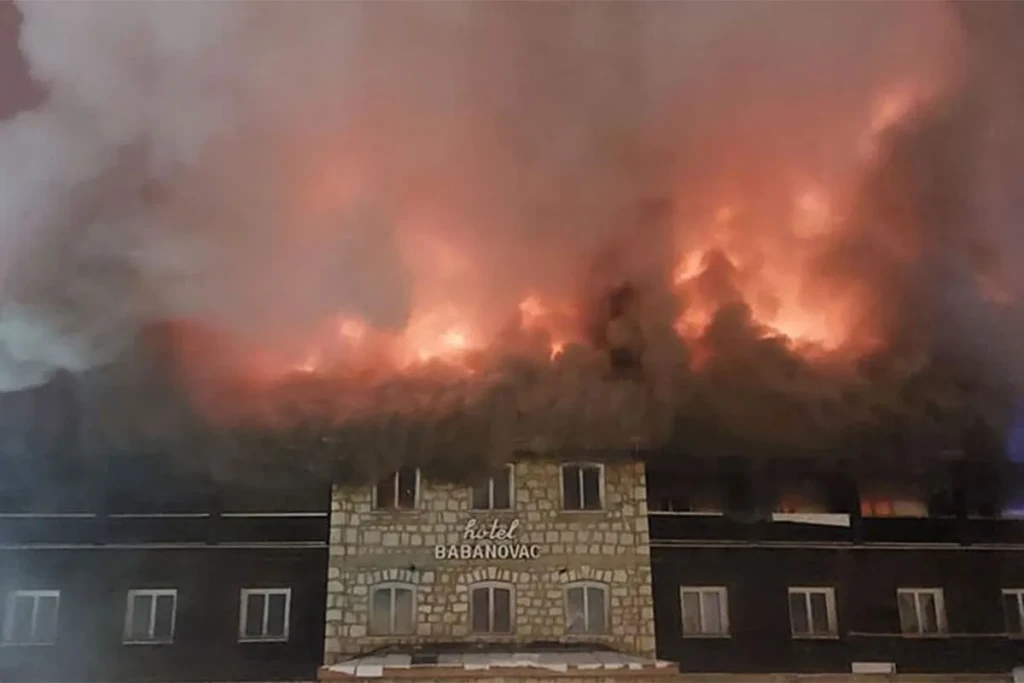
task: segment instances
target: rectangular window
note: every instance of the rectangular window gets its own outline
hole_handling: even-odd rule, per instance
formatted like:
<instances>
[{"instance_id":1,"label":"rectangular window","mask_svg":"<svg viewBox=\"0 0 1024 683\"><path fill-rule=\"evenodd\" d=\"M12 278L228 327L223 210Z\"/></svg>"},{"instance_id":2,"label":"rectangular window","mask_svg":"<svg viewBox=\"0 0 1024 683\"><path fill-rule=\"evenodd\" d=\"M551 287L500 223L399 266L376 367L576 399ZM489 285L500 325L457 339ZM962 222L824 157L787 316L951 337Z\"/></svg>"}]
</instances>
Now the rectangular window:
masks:
<instances>
[{"instance_id":1,"label":"rectangular window","mask_svg":"<svg viewBox=\"0 0 1024 683\"><path fill-rule=\"evenodd\" d=\"M507 634L512 632L512 591L511 587L500 585L486 585L474 587L471 591L471 622L474 633L486 633Z\"/></svg>"},{"instance_id":2,"label":"rectangular window","mask_svg":"<svg viewBox=\"0 0 1024 683\"><path fill-rule=\"evenodd\" d=\"M702 636L727 636L729 632L727 597L727 590L723 587L681 587L681 594L683 635L687 637Z\"/></svg>"},{"instance_id":3,"label":"rectangular window","mask_svg":"<svg viewBox=\"0 0 1024 683\"><path fill-rule=\"evenodd\" d=\"M510 510L513 506L514 477L513 470L513 465L509 464L503 468L499 473L475 486L472 491L472 508L476 510Z\"/></svg>"},{"instance_id":4,"label":"rectangular window","mask_svg":"<svg viewBox=\"0 0 1024 683\"><path fill-rule=\"evenodd\" d=\"M176 616L176 589L162 589L160 590L132 590L128 593L123 640L124 643L169 643L173 641Z\"/></svg>"},{"instance_id":5,"label":"rectangular window","mask_svg":"<svg viewBox=\"0 0 1024 683\"><path fill-rule=\"evenodd\" d=\"M603 478L603 467L599 465L566 465L562 467L563 510L602 510Z\"/></svg>"},{"instance_id":6,"label":"rectangular window","mask_svg":"<svg viewBox=\"0 0 1024 683\"><path fill-rule=\"evenodd\" d=\"M287 641L289 636L290 604L291 592L289 588L259 588L257 589L242 589L241 594L241 601L239 635L239 641Z\"/></svg>"},{"instance_id":7,"label":"rectangular window","mask_svg":"<svg viewBox=\"0 0 1024 683\"><path fill-rule=\"evenodd\" d=\"M370 631L372 635L408 635L414 633L414 615L415 609L414 590L412 586L403 584L377 586L372 590L370 616Z\"/></svg>"},{"instance_id":8,"label":"rectangular window","mask_svg":"<svg viewBox=\"0 0 1024 683\"><path fill-rule=\"evenodd\" d=\"M897 486L872 483L862 484L860 500L861 516L869 518L877 517L924 518L929 516L928 504L925 496L922 491L913 486Z\"/></svg>"},{"instance_id":9,"label":"rectangular window","mask_svg":"<svg viewBox=\"0 0 1024 683\"><path fill-rule=\"evenodd\" d=\"M570 635L603 634L607 632L607 611L606 591L603 586L595 585L578 585L568 587L566 594L568 617L569 625L567 631Z\"/></svg>"},{"instance_id":10,"label":"rectangular window","mask_svg":"<svg viewBox=\"0 0 1024 683\"><path fill-rule=\"evenodd\" d=\"M3 643L11 645L53 645L56 639L60 592L49 590L41 591L16 591L9 594L6 604L3 634Z\"/></svg>"},{"instance_id":11,"label":"rectangular window","mask_svg":"<svg viewBox=\"0 0 1024 683\"><path fill-rule=\"evenodd\" d=\"M1009 635L1019 637L1024 635L1024 589L1006 589L1002 591L1006 631Z\"/></svg>"},{"instance_id":12,"label":"rectangular window","mask_svg":"<svg viewBox=\"0 0 1024 683\"><path fill-rule=\"evenodd\" d=\"M836 637L838 633L834 589L821 587L795 587L789 589L789 605L792 635L796 638L821 638Z\"/></svg>"},{"instance_id":13,"label":"rectangular window","mask_svg":"<svg viewBox=\"0 0 1024 683\"><path fill-rule=\"evenodd\" d=\"M382 510L400 510L413 509L417 506L420 474L418 469L410 467L403 467L396 472L381 480L375 487L374 504L375 509Z\"/></svg>"},{"instance_id":14,"label":"rectangular window","mask_svg":"<svg viewBox=\"0 0 1024 683\"><path fill-rule=\"evenodd\" d=\"M897 589L897 598L901 629L902 633L906 635L939 635L946 633L946 620L944 608L944 598L942 589L929 588L925 589L915 588Z\"/></svg>"}]
</instances>

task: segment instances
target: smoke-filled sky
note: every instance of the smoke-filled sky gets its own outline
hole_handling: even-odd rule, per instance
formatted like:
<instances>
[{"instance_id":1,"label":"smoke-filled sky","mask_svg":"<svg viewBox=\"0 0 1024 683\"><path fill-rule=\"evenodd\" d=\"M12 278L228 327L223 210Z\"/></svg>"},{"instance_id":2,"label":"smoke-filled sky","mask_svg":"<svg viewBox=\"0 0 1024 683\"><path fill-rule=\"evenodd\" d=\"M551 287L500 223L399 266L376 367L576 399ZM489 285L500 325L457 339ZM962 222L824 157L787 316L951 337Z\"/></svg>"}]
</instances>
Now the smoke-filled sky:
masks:
<instances>
[{"instance_id":1,"label":"smoke-filled sky","mask_svg":"<svg viewBox=\"0 0 1024 683\"><path fill-rule=\"evenodd\" d=\"M124 353L146 323L182 319L229 337L258 366L322 371L329 365L385 365L398 373L423 359L508 344L508 321L538 318L546 354L566 356L607 289L630 280L640 293L656 402L687 406L686 417L740 426L751 420L789 433L844 408L849 392L873 380L880 395L930 392L903 382L944 353L979 363L991 378L1019 377L1006 332L1016 330L1019 260L1021 114L1020 59L1013 60L1015 9L961 10L943 3L470 3L198 3L20 2L20 56L5 47L3 74L26 70L31 79L0 96L24 102L0 127L0 388L11 391L44 382L58 369L82 371ZM889 368L883 381L863 369L865 357ZM716 391L696 397L697 378Z\"/></svg>"}]
</instances>

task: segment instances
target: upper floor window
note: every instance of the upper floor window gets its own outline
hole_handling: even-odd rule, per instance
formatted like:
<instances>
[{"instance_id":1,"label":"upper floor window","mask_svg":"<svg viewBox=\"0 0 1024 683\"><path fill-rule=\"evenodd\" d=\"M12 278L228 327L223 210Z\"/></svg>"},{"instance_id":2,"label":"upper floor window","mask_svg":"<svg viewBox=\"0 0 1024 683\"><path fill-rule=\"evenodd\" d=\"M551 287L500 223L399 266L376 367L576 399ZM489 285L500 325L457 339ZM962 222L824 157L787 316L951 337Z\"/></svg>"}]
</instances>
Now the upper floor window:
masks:
<instances>
[{"instance_id":1,"label":"upper floor window","mask_svg":"<svg viewBox=\"0 0 1024 683\"><path fill-rule=\"evenodd\" d=\"M573 583L566 587L566 603L568 623L567 633L571 635L580 635L603 634L607 632L607 588L604 584L588 582Z\"/></svg>"},{"instance_id":2,"label":"upper floor window","mask_svg":"<svg viewBox=\"0 0 1024 683\"><path fill-rule=\"evenodd\" d=\"M415 589L411 584L393 583L387 583L374 586L371 592L370 619L370 634L375 635L408 635L414 633L415 595Z\"/></svg>"},{"instance_id":3,"label":"upper floor window","mask_svg":"<svg viewBox=\"0 0 1024 683\"><path fill-rule=\"evenodd\" d=\"M821 486L813 482L790 482L781 492L778 498L775 512L787 514L825 514L831 512L826 493Z\"/></svg>"},{"instance_id":4,"label":"upper floor window","mask_svg":"<svg viewBox=\"0 0 1024 683\"><path fill-rule=\"evenodd\" d=\"M697 636L725 636L729 635L727 592L726 587L703 587L681 587L681 598L683 635L688 637Z\"/></svg>"},{"instance_id":5,"label":"upper floor window","mask_svg":"<svg viewBox=\"0 0 1024 683\"><path fill-rule=\"evenodd\" d=\"M420 474L418 469L410 467L402 467L396 472L381 480L374 489L374 508L380 510L413 509L417 507L419 496Z\"/></svg>"},{"instance_id":6,"label":"upper floor window","mask_svg":"<svg viewBox=\"0 0 1024 683\"><path fill-rule=\"evenodd\" d=\"M126 643L169 643L173 641L176 616L176 589L163 589L161 590L132 590L128 592L123 640Z\"/></svg>"},{"instance_id":7,"label":"upper floor window","mask_svg":"<svg viewBox=\"0 0 1024 683\"><path fill-rule=\"evenodd\" d=\"M56 639L60 592L53 590L39 590L37 591L16 591L9 594L6 604L3 634L3 643L11 645L52 645Z\"/></svg>"},{"instance_id":8,"label":"upper floor window","mask_svg":"<svg viewBox=\"0 0 1024 683\"><path fill-rule=\"evenodd\" d=\"M1016 636L1024 636L1024 589L1004 589L1002 592L1006 630L1009 635Z\"/></svg>"},{"instance_id":9,"label":"upper floor window","mask_svg":"<svg viewBox=\"0 0 1024 683\"><path fill-rule=\"evenodd\" d=\"M472 491L472 508L476 510L508 510L513 507L514 495L514 471L512 463L502 468L500 472L475 486Z\"/></svg>"},{"instance_id":10,"label":"upper floor window","mask_svg":"<svg viewBox=\"0 0 1024 683\"><path fill-rule=\"evenodd\" d=\"M860 500L861 512L862 517L889 517L922 518L929 516L928 502L922 491L916 490L911 486L904 487L880 486L866 485L861 492Z\"/></svg>"},{"instance_id":11,"label":"upper floor window","mask_svg":"<svg viewBox=\"0 0 1024 683\"><path fill-rule=\"evenodd\" d=\"M289 588L256 588L241 590L241 604L239 626L239 641L287 641L289 634L291 592Z\"/></svg>"},{"instance_id":12,"label":"upper floor window","mask_svg":"<svg viewBox=\"0 0 1024 683\"><path fill-rule=\"evenodd\" d=\"M942 589L934 588L902 588L897 590L897 598L901 629L902 633L906 635L936 635L943 634L947 631L944 604L944 597Z\"/></svg>"},{"instance_id":13,"label":"upper floor window","mask_svg":"<svg viewBox=\"0 0 1024 683\"><path fill-rule=\"evenodd\" d=\"M563 510L600 510L603 506L604 480L604 469L602 465L596 464L571 464L562 466L561 472L562 478Z\"/></svg>"},{"instance_id":14,"label":"upper floor window","mask_svg":"<svg viewBox=\"0 0 1024 683\"><path fill-rule=\"evenodd\" d=\"M513 589L510 585L499 583L476 584L471 589L471 620L473 633L484 633L507 634L512 632Z\"/></svg>"},{"instance_id":15,"label":"upper floor window","mask_svg":"<svg viewBox=\"0 0 1024 683\"><path fill-rule=\"evenodd\" d=\"M830 587L791 587L789 591L789 605L792 636L796 638L835 637L838 632L834 589Z\"/></svg>"}]
</instances>

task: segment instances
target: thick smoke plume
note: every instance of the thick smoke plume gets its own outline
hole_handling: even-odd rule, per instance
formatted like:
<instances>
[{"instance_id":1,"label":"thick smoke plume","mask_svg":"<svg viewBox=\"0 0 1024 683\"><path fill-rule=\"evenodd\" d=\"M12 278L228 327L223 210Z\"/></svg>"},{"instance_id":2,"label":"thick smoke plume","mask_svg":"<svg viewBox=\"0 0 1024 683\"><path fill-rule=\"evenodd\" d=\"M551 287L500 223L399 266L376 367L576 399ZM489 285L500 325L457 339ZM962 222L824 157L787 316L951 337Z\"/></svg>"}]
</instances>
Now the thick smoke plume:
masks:
<instances>
[{"instance_id":1,"label":"thick smoke plume","mask_svg":"<svg viewBox=\"0 0 1024 683\"><path fill-rule=\"evenodd\" d=\"M298 3L48 3L21 3L21 51L43 99L0 124L0 158L7 181L0 195L0 388L13 391L45 382L59 369L91 375L113 361L126 380L84 380L104 434L200 434L194 407L206 423L304 429L323 448L386 464L403 454L472 466L482 452L665 445L720 452L757 445L772 452L961 447L966 434L999 428L1003 391L1024 379L1008 341L1019 331L1022 62L1011 54L1021 13L988 5L968 11L936 3ZM188 397L159 391L167 371L129 372L119 359L151 345L139 331L176 320L157 332ZM126 418L118 406L162 395L161 418Z\"/></svg>"}]
</instances>

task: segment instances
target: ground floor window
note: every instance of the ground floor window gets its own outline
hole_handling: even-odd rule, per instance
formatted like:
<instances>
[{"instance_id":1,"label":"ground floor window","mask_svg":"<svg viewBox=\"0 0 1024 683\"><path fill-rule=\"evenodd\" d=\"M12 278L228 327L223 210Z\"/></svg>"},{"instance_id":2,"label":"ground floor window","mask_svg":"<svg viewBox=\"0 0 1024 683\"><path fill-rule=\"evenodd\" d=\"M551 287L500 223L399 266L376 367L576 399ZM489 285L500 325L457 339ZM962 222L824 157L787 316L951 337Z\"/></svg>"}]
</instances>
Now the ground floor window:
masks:
<instances>
[{"instance_id":1,"label":"ground floor window","mask_svg":"<svg viewBox=\"0 0 1024 683\"><path fill-rule=\"evenodd\" d=\"M946 632L946 623L944 607L944 598L942 589L930 588L904 588L897 591L897 600L902 634L908 635L938 635Z\"/></svg>"},{"instance_id":2,"label":"ground floor window","mask_svg":"<svg viewBox=\"0 0 1024 683\"><path fill-rule=\"evenodd\" d=\"M607 587L603 584L587 582L573 583L566 588L566 602L568 625L567 632L572 635L595 634L607 634Z\"/></svg>"},{"instance_id":3,"label":"ground floor window","mask_svg":"<svg viewBox=\"0 0 1024 683\"><path fill-rule=\"evenodd\" d=\"M1013 636L1020 636L1024 635L1024 589L1004 589L1002 592L1006 627L1007 633Z\"/></svg>"},{"instance_id":4,"label":"ground floor window","mask_svg":"<svg viewBox=\"0 0 1024 683\"><path fill-rule=\"evenodd\" d=\"M499 583L477 584L471 588L471 610L472 630L476 633L492 633L499 634L512 632L512 614L514 606L512 585Z\"/></svg>"},{"instance_id":5,"label":"ground floor window","mask_svg":"<svg viewBox=\"0 0 1024 683\"><path fill-rule=\"evenodd\" d=\"M163 589L159 590L131 590L128 594L123 641L127 643L169 643L173 641L175 621L177 591L173 589Z\"/></svg>"},{"instance_id":6,"label":"ground floor window","mask_svg":"<svg viewBox=\"0 0 1024 683\"><path fill-rule=\"evenodd\" d=\"M287 588L254 588L241 590L241 604L239 630L239 641L288 641L291 590Z\"/></svg>"},{"instance_id":7,"label":"ground floor window","mask_svg":"<svg viewBox=\"0 0 1024 683\"><path fill-rule=\"evenodd\" d=\"M371 591L370 618L370 632L374 635L397 635L414 633L415 627L415 589L411 584L389 583L376 585Z\"/></svg>"},{"instance_id":8,"label":"ground floor window","mask_svg":"<svg viewBox=\"0 0 1024 683\"><path fill-rule=\"evenodd\" d=\"M52 645L56 640L57 624L60 592L53 590L33 590L31 591L16 591L9 594L7 599L3 627L3 643L11 645Z\"/></svg>"},{"instance_id":9,"label":"ground floor window","mask_svg":"<svg viewBox=\"0 0 1024 683\"><path fill-rule=\"evenodd\" d=\"M792 634L794 638L808 638L835 637L838 633L834 590L829 587L813 587L809 588L789 588L789 603Z\"/></svg>"},{"instance_id":10,"label":"ground floor window","mask_svg":"<svg viewBox=\"0 0 1024 683\"><path fill-rule=\"evenodd\" d=\"M723 587L681 587L681 594L683 636L724 636L729 634L727 598L727 590Z\"/></svg>"}]
</instances>

